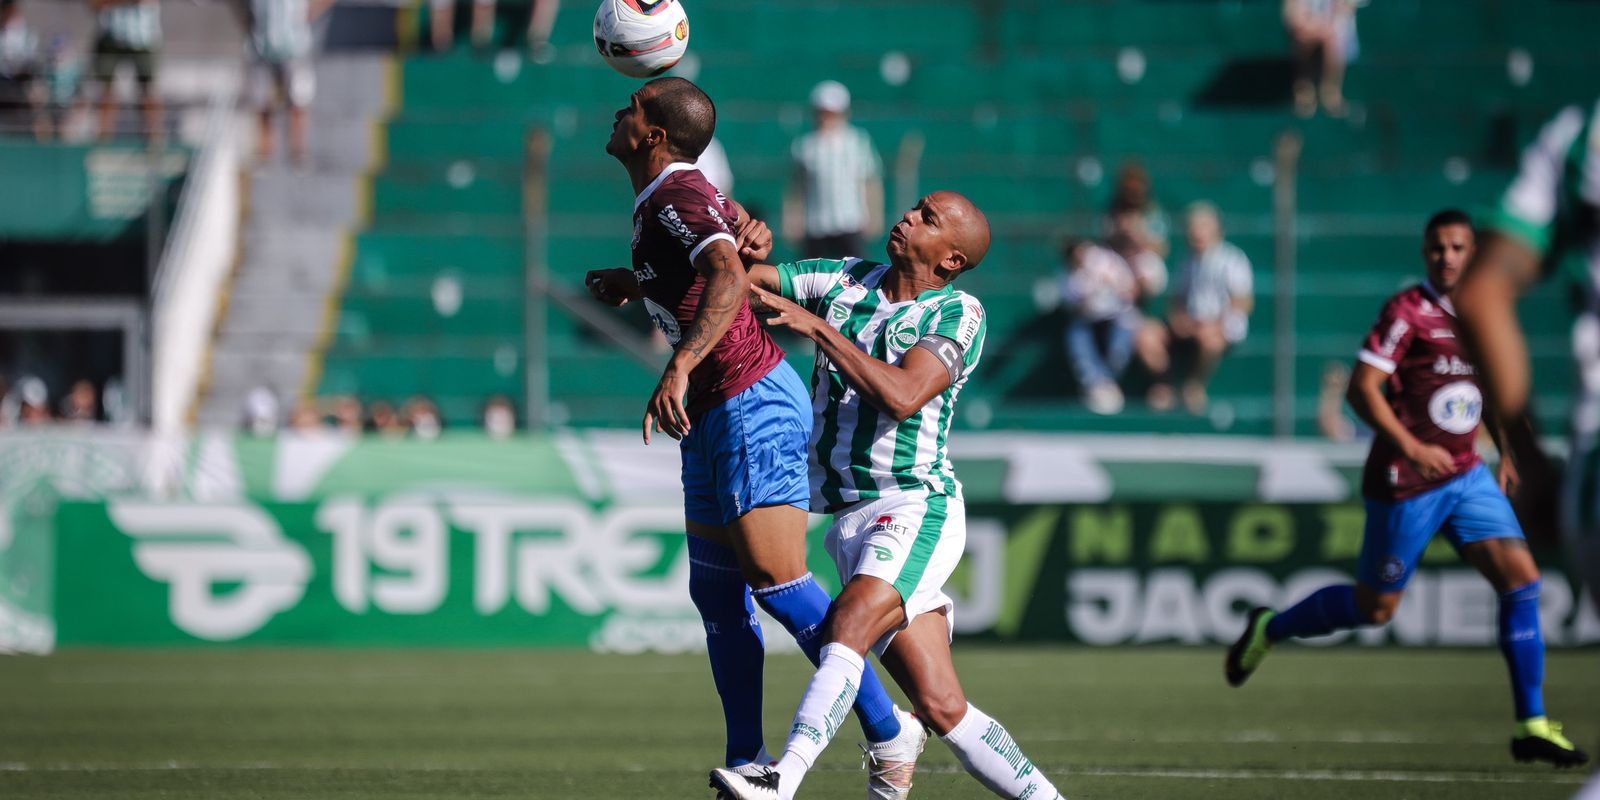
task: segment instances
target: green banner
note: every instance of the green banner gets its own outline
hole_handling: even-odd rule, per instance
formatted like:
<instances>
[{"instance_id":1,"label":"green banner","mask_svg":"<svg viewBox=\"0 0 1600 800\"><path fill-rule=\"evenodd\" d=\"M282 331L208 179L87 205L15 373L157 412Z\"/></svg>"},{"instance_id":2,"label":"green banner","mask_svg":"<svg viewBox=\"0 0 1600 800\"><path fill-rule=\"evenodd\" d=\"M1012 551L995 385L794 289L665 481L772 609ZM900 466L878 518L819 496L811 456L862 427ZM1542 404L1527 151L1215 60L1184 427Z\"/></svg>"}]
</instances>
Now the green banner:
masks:
<instances>
[{"instance_id":1,"label":"green banner","mask_svg":"<svg viewBox=\"0 0 1600 800\"><path fill-rule=\"evenodd\" d=\"M687 592L688 565L677 504L614 505L557 497L520 497L503 494L420 492L365 498L341 495L305 503L175 503L136 499L63 504L59 511L55 616L59 643L87 645L203 644L476 645L582 646L614 652L676 652L702 647L702 632ZM1105 506L977 504L970 509L967 554L951 585L959 633L986 638L1112 644L1222 644L1236 636L1248 606L1291 602L1330 581L1347 579L1361 540L1362 511L1348 504L1131 503ZM1440 543L1423 560L1395 622L1386 628L1328 638L1372 645L1487 645L1495 642L1495 597L1487 583ZM1547 642L1553 646L1600 642L1600 621L1558 570L1547 564L1542 601ZM832 591L838 585L815 530L811 563Z\"/></svg>"}]
</instances>

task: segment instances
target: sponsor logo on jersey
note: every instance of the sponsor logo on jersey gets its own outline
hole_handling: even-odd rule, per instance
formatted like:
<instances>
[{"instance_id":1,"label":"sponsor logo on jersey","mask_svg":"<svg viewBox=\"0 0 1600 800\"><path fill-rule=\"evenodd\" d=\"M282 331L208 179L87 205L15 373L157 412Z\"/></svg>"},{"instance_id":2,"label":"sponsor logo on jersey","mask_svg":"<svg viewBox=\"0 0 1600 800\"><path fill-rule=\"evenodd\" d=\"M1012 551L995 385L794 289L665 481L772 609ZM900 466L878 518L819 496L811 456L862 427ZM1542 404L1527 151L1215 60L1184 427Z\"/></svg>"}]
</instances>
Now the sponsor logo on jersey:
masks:
<instances>
[{"instance_id":1,"label":"sponsor logo on jersey","mask_svg":"<svg viewBox=\"0 0 1600 800\"><path fill-rule=\"evenodd\" d=\"M909 527L903 524L896 523L892 515L880 515L868 529L868 534L884 532L906 535L911 532Z\"/></svg>"},{"instance_id":2,"label":"sponsor logo on jersey","mask_svg":"<svg viewBox=\"0 0 1600 800\"><path fill-rule=\"evenodd\" d=\"M671 345L676 346L681 338L681 330L678 322L673 314L669 310L647 297L643 301L648 314L651 320L663 334Z\"/></svg>"},{"instance_id":3,"label":"sponsor logo on jersey","mask_svg":"<svg viewBox=\"0 0 1600 800\"><path fill-rule=\"evenodd\" d=\"M849 273L842 273L840 280L840 285L847 289L859 288L863 285Z\"/></svg>"},{"instance_id":4,"label":"sponsor logo on jersey","mask_svg":"<svg viewBox=\"0 0 1600 800\"><path fill-rule=\"evenodd\" d=\"M849 311L840 303L836 302L831 304L829 314L832 319L838 321L843 321L848 317Z\"/></svg>"},{"instance_id":5,"label":"sponsor logo on jersey","mask_svg":"<svg viewBox=\"0 0 1600 800\"><path fill-rule=\"evenodd\" d=\"M1455 339L1454 330L1446 328L1437 328L1430 330L1429 334L1430 338L1437 339Z\"/></svg>"},{"instance_id":6,"label":"sponsor logo on jersey","mask_svg":"<svg viewBox=\"0 0 1600 800\"><path fill-rule=\"evenodd\" d=\"M1433 364L1433 370L1436 374L1458 376L1475 375L1475 367L1456 355L1440 355Z\"/></svg>"},{"instance_id":7,"label":"sponsor logo on jersey","mask_svg":"<svg viewBox=\"0 0 1600 800\"><path fill-rule=\"evenodd\" d=\"M1394 351L1402 337L1410 330L1409 324L1404 319L1397 319L1391 326L1379 348L1380 354L1386 357L1393 355Z\"/></svg>"},{"instance_id":8,"label":"sponsor logo on jersey","mask_svg":"<svg viewBox=\"0 0 1600 800\"><path fill-rule=\"evenodd\" d=\"M668 203L658 213L658 218L668 231L686 247L691 247L695 244L696 238L683 221L672 205Z\"/></svg>"},{"instance_id":9,"label":"sponsor logo on jersey","mask_svg":"<svg viewBox=\"0 0 1600 800\"><path fill-rule=\"evenodd\" d=\"M966 311L958 328L956 339L957 343L964 349L970 349L975 340L984 318L984 313L982 307L969 307Z\"/></svg>"},{"instance_id":10,"label":"sponsor logo on jersey","mask_svg":"<svg viewBox=\"0 0 1600 800\"><path fill-rule=\"evenodd\" d=\"M651 264L645 262L640 266L633 269L637 281L641 283L656 279L657 275Z\"/></svg>"},{"instance_id":11,"label":"sponsor logo on jersey","mask_svg":"<svg viewBox=\"0 0 1600 800\"><path fill-rule=\"evenodd\" d=\"M709 214L716 222L720 228L727 232L731 232L730 228L715 205L707 204L706 209Z\"/></svg>"},{"instance_id":12,"label":"sponsor logo on jersey","mask_svg":"<svg viewBox=\"0 0 1600 800\"><path fill-rule=\"evenodd\" d=\"M1430 419L1441 429L1454 434L1467 434L1476 429L1481 419L1483 402L1481 394L1476 384L1470 381L1459 381L1447 385L1437 390L1430 399L1428 409Z\"/></svg>"},{"instance_id":13,"label":"sponsor logo on jersey","mask_svg":"<svg viewBox=\"0 0 1600 800\"><path fill-rule=\"evenodd\" d=\"M889 561L893 560L893 552L887 547L880 545L872 545L875 557L877 561Z\"/></svg>"}]
</instances>

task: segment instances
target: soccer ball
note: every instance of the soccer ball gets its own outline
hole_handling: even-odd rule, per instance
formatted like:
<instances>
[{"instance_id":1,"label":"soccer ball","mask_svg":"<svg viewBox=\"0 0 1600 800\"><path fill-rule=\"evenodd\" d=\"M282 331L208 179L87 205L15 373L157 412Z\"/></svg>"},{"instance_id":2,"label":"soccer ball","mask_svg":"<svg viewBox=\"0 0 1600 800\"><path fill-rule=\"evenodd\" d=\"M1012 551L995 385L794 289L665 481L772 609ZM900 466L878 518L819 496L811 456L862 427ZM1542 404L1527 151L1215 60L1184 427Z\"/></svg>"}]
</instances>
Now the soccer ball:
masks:
<instances>
[{"instance_id":1,"label":"soccer ball","mask_svg":"<svg viewBox=\"0 0 1600 800\"><path fill-rule=\"evenodd\" d=\"M599 53L608 64L622 74L637 78L653 77L669 69L679 61L686 51L689 34L687 15L679 0L601 0L594 22L594 37Z\"/></svg>"}]
</instances>

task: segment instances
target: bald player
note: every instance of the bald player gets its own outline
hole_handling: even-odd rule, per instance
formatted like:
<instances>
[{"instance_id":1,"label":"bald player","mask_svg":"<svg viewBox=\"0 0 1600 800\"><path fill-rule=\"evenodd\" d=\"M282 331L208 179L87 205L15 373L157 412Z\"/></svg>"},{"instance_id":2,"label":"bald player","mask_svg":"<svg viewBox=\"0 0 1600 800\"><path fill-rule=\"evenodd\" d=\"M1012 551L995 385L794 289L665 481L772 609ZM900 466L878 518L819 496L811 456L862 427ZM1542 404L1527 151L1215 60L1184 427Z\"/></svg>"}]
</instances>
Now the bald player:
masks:
<instances>
[{"instance_id":1,"label":"bald player","mask_svg":"<svg viewBox=\"0 0 1600 800\"><path fill-rule=\"evenodd\" d=\"M952 601L942 590L963 554L966 531L961 487L946 452L955 399L979 361L986 328L982 304L951 283L982 260L991 241L987 219L967 198L953 192L936 192L924 198L891 229L885 265L855 258L753 266L750 276L756 303L774 314L767 322L814 341L818 355L812 381L814 423L810 446L811 507L835 516L825 544L846 584L828 611L820 665L803 696L781 760L769 771L713 770L710 784L730 798L791 798L848 713L861 681L867 651L875 652L913 704L918 718L949 745L968 772L999 797L1052 800L1060 794L1023 754L1004 727L967 702L951 658ZM906 763L903 787L909 792L912 765ZM868 760L880 757L869 745Z\"/></svg>"}]
</instances>

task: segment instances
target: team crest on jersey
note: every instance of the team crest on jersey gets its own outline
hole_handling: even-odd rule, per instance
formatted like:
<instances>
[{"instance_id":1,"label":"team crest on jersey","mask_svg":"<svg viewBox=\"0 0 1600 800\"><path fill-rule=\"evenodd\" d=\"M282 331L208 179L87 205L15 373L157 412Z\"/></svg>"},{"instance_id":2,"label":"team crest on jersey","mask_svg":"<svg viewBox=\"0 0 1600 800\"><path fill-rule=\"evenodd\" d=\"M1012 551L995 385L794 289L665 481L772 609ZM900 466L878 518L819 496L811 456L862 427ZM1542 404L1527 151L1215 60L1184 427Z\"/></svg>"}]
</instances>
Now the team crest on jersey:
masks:
<instances>
[{"instance_id":1,"label":"team crest on jersey","mask_svg":"<svg viewBox=\"0 0 1600 800\"><path fill-rule=\"evenodd\" d=\"M892 345L901 350L909 350L914 346L918 338L915 324L909 320L901 320L890 330L889 339Z\"/></svg>"},{"instance_id":2,"label":"team crest on jersey","mask_svg":"<svg viewBox=\"0 0 1600 800\"><path fill-rule=\"evenodd\" d=\"M1470 381L1460 381L1446 385L1436 391L1430 399L1428 408L1430 419L1441 429L1454 434L1467 434L1476 429L1481 418L1483 403L1481 394L1476 384Z\"/></svg>"},{"instance_id":3,"label":"team crest on jersey","mask_svg":"<svg viewBox=\"0 0 1600 800\"><path fill-rule=\"evenodd\" d=\"M695 243L696 238L680 217L672 205L668 204L662 208L658 215L660 221L674 237L680 240L685 247L692 247Z\"/></svg>"}]
</instances>

